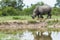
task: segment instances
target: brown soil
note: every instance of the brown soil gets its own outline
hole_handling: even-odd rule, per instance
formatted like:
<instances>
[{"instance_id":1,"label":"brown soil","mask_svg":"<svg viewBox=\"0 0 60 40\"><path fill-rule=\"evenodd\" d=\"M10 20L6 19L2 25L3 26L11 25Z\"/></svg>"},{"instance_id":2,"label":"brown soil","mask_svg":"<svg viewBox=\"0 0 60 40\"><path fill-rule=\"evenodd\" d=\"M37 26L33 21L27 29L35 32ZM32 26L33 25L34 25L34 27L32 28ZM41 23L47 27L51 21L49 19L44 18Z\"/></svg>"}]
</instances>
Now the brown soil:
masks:
<instances>
[{"instance_id":1,"label":"brown soil","mask_svg":"<svg viewBox=\"0 0 60 40\"><path fill-rule=\"evenodd\" d=\"M21 21L15 20L11 20L7 22L0 23L0 30L10 29L8 30L15 29L13 30L22 29L38 29L36 30L41 29L45 29L48 25L48 23L46 22L42 22L32 23L28 23L28 21L26 20L19 22ZM58 23L48 26L51 27L58 27L56 26L60 27L60 24Z\"/></svg>"},{"instance_id":2,"label":"brown soil","mask_svg":"<svg viewBox=\"0 0 60 40\"><path fill-rule=\"evenodd\" d=\"M48 23L44 22L33 23L29 23L25 21L24 22L12 21L14 22L10 21L8 22L6 22L0 23L0 29L27 29L25 28L29 29L27 28L31 29L34 29L44 27L48 25L46 24Z\"/></svg>"}]
</instances>

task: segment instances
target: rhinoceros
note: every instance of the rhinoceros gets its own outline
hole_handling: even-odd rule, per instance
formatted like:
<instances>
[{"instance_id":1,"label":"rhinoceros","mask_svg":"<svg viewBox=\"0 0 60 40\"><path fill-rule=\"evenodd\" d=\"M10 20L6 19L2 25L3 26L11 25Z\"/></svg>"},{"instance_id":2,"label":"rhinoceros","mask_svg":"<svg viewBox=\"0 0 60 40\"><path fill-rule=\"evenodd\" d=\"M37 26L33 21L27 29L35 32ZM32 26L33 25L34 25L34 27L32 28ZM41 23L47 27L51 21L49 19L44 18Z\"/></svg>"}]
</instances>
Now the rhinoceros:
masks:
<instances>
[{"instance_id":1,"label":"rhinoceros","mask_svg":"<svg viewBox=\"0 0 60 40\"><path fill-rule=\"evenodd\" d=\"M51 13L52 7L51 7L48 5L44 5L40 6L36 6L36 7L33 11L32 18L34 19L37 15L38 17L39 18L44 18L43 15L47 14L47 18L51 18Z\"/></svg>"}]
</instances>

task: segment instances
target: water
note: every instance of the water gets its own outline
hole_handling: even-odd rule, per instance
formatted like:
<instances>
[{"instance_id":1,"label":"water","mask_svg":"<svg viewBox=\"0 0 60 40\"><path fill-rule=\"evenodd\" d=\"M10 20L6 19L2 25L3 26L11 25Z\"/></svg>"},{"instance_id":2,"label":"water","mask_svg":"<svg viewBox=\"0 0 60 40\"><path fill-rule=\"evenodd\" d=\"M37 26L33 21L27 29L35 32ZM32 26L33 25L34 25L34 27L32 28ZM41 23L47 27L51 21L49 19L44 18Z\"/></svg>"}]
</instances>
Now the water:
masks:
<instances>
[{"instance_id":1,"label":"water","mask_svg":"<svg viewBox=\"0 0 60 40\"><path fill-rule=\"evenodd\" d=\"M0 40L60 40L60 32L42 32L44 33L40 32L34 32L34 33L30 31L24 31L21 35L20 33L14 34L8 34L0 33Z\"/></svg>"}]
</instances>

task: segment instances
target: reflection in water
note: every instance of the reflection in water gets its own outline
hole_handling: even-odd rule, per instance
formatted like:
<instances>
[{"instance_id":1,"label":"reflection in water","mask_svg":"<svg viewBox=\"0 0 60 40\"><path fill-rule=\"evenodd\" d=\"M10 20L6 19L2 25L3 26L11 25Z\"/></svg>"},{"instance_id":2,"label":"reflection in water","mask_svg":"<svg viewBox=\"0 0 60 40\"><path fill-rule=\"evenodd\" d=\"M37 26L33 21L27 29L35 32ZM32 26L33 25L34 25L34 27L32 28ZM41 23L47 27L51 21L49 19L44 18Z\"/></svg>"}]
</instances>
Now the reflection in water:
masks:
<instances>
[{"instance_id":1,"label":"reflection in water","mask_svg":"<svg viewBox=\"0 0 60 40\"><path fill-rule=\"evenodd\" d=\"M25 31L27 32L23 32L21 39L22 40L59 40L60 38L59 39L60 33L60 32L50 32L52 33L44 32L45 33L38 32L34 34L32 33L34 32ZM38 34L38 35L37 36L37 34ZM56 37L56 38L55 39L55 37Z\"/></svg>"},{"instance_id":2,"label":"reflection in water","mask_svg":"<svg viewBox=\"0 0 60 40\"><path fill-rule=\"evenodd\" d=\"M32 32L25 31L27 32L24 32L21 38L21 40L34 40L34 36L33 36Z\"/></svg>"},{"instance_id":3,"label":"reflection in water","mask_svg":"<svg viewBox=\"0 0 60 40\"><path fill-rule=\"evenodd\" d=\"M34 34L33 33L33 32L26 31L25 33L24 31L22 38L21 36L21 40L60 40L59 35L60 37L60 32L50 32L52 33L44 32L45 33L38 32ZM37 36L37 34L38 34L38 35Z\"/></svg>"},{"instance_id":4,"label":"reflection in water","mask_svg":"<svg viewBox=\"0 0 60 40\"><path fill-rule=\"evenodd\" d=\"M24 32L21 34L18 33L14 35L12 34L8 34L1 38L0 39L1 40L60 40L60 32L50 32L52 33L46 32L36 32L38 33L34 32L24 31L26 32ZM0 32L0 34L1 34L1 33Z\"/></svg>"},{"instance_id":5,"label":"reflection in water","mask_svg":"<svg viewBox=\"0 0 60 40\"><path fill-rule=\"evenodd\" d=\"M35 40L52 40L51 35L51 33L46 34L48 33L42 33L38 32L38 35L35 36ZM40 34L42 35L39 35Z\"/></svg>"},{"instance_id":6,"label":"reflection in water","mask_svg":"<svg viewBox=\"0 0 60 40\"><path fill-rule=\"evenodd\" d=\"M60 40L60 32L52 32L51 36L52 38L52 40Z\"/></svg>"}]
</instances>

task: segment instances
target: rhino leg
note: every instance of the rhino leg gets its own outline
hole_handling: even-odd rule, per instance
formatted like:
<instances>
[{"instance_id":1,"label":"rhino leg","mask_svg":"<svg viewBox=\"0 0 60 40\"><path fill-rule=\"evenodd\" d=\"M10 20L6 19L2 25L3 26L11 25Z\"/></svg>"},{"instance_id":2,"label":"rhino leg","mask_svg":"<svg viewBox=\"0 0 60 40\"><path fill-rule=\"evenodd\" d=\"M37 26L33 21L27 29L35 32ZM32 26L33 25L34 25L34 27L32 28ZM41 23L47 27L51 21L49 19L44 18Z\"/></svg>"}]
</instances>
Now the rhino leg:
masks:
<instances>
[{"instance_id":1,"label":"rhino leg","mask_svg":"<svg viewBox=\"0 0 60 40\"><path fill-rule=\"evenodd\" d=\"M38 15L38 18L40 18L40 15Z\"/></svg>"},{"instance_id":2,"label":"rhino leg","mask_svg":"<svg viewBox=\"0 0 60 40\"><path fill-rule=\"evenodd\" d=\"M40 15L40 18L44 18L43 15Z\"/></svg>"},{"instance_id":3,"label":"rhino leg","mask_svg":"<svg viewBox=\"0 0 60 40\"><path fill-rule=\"evenodd\" d=\"M51 18L51 12L48 12L48 14L47 18Z\"/></svg>"}]
</instances>

